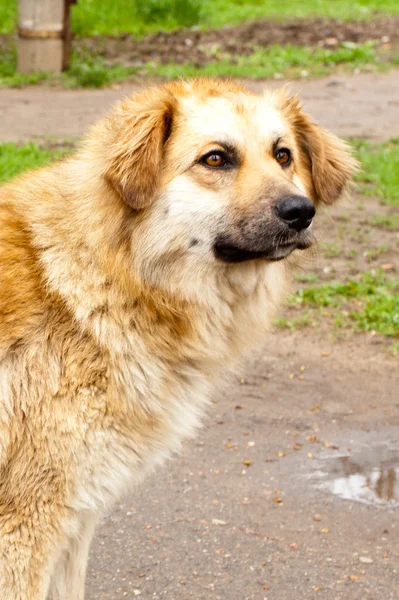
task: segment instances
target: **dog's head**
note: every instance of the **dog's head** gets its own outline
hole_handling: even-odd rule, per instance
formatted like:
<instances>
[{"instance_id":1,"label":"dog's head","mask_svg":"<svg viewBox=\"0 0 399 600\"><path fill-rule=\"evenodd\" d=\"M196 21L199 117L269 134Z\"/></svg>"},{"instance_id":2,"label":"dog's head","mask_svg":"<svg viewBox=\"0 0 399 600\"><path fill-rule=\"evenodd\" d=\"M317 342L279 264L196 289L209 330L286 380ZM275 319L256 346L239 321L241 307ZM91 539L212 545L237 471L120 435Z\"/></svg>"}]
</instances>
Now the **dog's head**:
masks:
<instances>
[{"instance_id":1,"label":"dog's head","mask_svg":"<svg viewBox=\"0 0 399 600\"><path fill-rule=\"evenodd\" d=\"M103 176L107 183L132 210L134 257L143 273L155 272L157 265L165 269L178 262L181 270L183 262L192 275L210 267L234 268L234 264L256 260L266 263L284 259L297 249L305 249L312 244L311 224L318 203L332 204L342 195L357 165L344 142L313 123L303 111L297 98L280 91L259 96L235 84L205 80L169 84L142 92L123 102L105 122L103 141Z\"/></svg>"}]
</instances>

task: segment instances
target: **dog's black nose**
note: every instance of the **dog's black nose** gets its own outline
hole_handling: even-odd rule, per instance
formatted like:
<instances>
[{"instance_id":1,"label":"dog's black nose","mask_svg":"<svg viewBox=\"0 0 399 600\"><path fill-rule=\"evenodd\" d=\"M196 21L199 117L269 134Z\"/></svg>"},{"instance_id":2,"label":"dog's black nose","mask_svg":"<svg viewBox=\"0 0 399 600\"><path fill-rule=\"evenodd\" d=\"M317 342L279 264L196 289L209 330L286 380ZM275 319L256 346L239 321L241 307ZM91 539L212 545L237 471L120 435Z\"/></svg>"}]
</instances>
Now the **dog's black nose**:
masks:
<instances>
[{"instance_id":1,"label":"dog's black nose","mask_svg":"<svg viewBox=\"0 0 399 600\"><path fill-rule=\"evenodd\" d=\"M279 218L286 222L289 227L294 229L300 231L308 227L311 223L316 211L312 202L306 197L297 195L297 196L284 197L276 206L276 211Z\"/></svg>"}]
</instances>

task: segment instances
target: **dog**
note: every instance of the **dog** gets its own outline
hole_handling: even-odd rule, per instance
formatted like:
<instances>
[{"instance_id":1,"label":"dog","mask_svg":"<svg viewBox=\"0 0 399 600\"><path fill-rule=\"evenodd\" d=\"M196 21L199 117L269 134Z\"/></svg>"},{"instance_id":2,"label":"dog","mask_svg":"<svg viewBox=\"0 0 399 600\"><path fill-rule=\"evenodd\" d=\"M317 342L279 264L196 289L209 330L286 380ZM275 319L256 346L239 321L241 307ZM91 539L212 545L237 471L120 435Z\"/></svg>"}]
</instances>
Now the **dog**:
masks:
<instances>
[{"instance_id":1,"label":"dog","mask_svg":"<svg viewBox=\"0 0 399 600\"><path fill-rule=\"evenodd\" d=\"M289 287L290 272L312 243L312 221L317 205L337 202L349 185L357 165L345 143L313 123L301 108L300 101L283 90L258 95L232 82L203 79L170 83L142 91L122 101L107 117L95 125L75 154L58 163L22 175L0 189L0 596L2 600L83 600L86 565L91 538L100 516L133 484L181 448L182 441L193 436L200 426L221 371L229 368L262 339Z\"/></svg>"}]
</instances>

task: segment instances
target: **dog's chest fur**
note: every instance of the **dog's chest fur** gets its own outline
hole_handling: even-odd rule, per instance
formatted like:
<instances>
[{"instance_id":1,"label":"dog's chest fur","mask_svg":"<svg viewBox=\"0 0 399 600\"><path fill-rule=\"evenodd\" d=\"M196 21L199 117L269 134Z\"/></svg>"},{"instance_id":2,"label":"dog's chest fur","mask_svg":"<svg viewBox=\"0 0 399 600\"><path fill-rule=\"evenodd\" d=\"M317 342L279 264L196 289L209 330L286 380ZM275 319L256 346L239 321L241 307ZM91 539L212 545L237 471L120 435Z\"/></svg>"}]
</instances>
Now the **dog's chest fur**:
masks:
<instances>
[{"instance_id":1,"label":"dog's chest fur","mask_svg":"<svg viewBox=\"0 0 399 600\"><path fill-rule=\"evenodd\" d=\"M86 459L81 462L79 479L81 483L73 504L79 509L111 504L126 488L129 483L138 481L150 470L180 449L183 440L193 436L202 423L207 405L214 393L217 377L241 354L250 337L252 346L270 320L268 305L271 310L275 300L262 281L249 295L228 306L214 304L209 312L204 307L192 316L197 322L191 324L192 328L175 339L167 323L158 322L153 326L140 314L136 320L131 309L112 314L98 314L93 317L91 325L99 342L107 345L107 369L108 385L106 394L102 401L103 409L97 423L87 435L88 451Z\"/></svg>"}]
</instances>

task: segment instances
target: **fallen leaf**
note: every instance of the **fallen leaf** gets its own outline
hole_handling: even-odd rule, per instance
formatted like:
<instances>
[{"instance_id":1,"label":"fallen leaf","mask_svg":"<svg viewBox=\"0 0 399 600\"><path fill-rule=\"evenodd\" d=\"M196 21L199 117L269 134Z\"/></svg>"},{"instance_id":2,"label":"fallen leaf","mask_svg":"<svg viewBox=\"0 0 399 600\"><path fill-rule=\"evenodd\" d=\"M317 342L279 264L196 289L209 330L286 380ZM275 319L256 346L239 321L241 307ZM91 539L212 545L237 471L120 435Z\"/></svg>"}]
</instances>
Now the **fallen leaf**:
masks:
<instances>
[{"instance_id":1,"label":"fallen leaf","mask_svg":"<svg viewBox=\"0 0 399 600\"><path fill-rule=\"evenodd\" d=\"M274 499L273 497L273 502L278 503L282 503L282 498L280 497L275 497Z\"/></svg>"},{"instance_id":2,"label":"fallen leaf","mask_svg":"<svg viewBox=\"0 0 399 600\"><path fill-rule=\"evenodd\" d=\"M244 465L249 467L250 465L251 467L252 461L248 460L244 460L243 463Z\"/></svg>"},{"instance_id":3,"label":"fallen leaf","mask_svg":"<svg viewBox=\"0 0 399 600\"><path fill-rule=\"evenodd\" d=\"M350 575L349 574L348 579L352 581L357 582L359 581L359 577L354 575Z\"/></svg>"},{"instance_id":4,"label":"fallen leaf","mask_svg":"<svg viewBox=\"0 0 399 600\"><path fill-rule=\"evenodd\" d=\"M321 520L321 515L319 514L315 514L314 517L314 521L321 521L322 519Z\"/></svg>"},{"instance_id":5,"label":"fallen leaf","mask_svg":"<svg viewBox=\"0 0 399 600\"><path fill-rule=\"evenodd\" d=\"M321 531L323 533L329 533L329 528L322 528Z\"/></svg>"}]
</instances>

